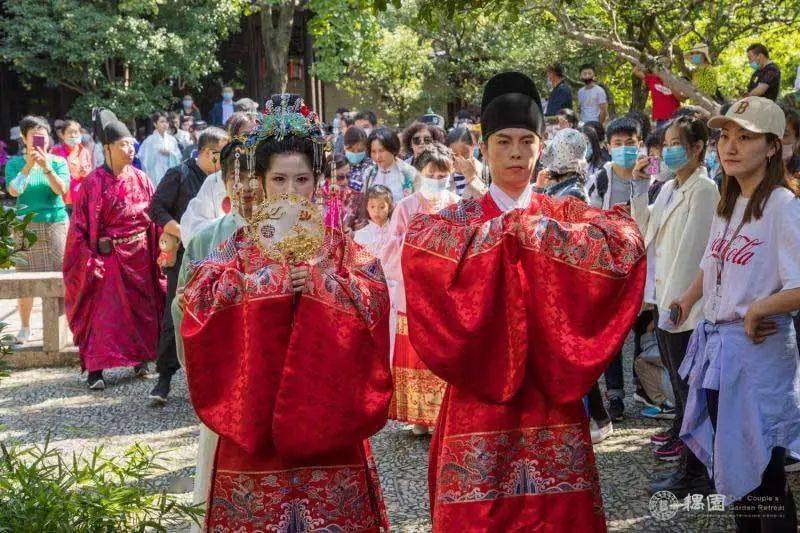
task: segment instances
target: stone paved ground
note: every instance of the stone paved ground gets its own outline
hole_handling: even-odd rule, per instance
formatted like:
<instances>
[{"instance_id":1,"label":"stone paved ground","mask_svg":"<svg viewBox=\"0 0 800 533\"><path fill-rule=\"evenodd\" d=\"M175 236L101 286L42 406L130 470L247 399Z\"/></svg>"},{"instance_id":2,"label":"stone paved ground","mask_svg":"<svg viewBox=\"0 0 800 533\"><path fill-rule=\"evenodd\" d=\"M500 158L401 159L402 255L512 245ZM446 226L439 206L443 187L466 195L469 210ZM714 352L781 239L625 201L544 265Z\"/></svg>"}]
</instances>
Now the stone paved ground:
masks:
<instances>
[{"instance_id":1,"label":"stone paved ground","mask_svg":"<svg viewBox=\"0 0 800 533\"><path fill-rule=\"evenodd\" d=\"M177 377L169 404L165 407L151 407L145 397L154 383L153 379L133 379L129 370L121 369L110 372L109 387L104 393L89 393L77 368L18 370L0 381L0 440L10 444L42 443L49 432L53 445L68 451L81 451L103 444L110 453L117 453L133 442L145 442L166 453L165 458L169 471L158 478L159 483L180 494L190 490L188 479L193 472L197 433L196 419L189 405L185 381L181 372ZM596 448L609 529L613 531L726 531L732 524L725 518L710 518L698 512L681 512L670 522L657 522L649 515L646 488L649 475L654 469L664 467L653 459L648 437L660 429L661 424L635 415L633 405L628 403L629 417L615 427L614 435ZM372 440L377 459L390 516L396 532L429 532L426 467L429 438L415 438L397 424L391 423ZM793 484L797 493L797 476L793 476Z\"/></svg>"}]
</instances>

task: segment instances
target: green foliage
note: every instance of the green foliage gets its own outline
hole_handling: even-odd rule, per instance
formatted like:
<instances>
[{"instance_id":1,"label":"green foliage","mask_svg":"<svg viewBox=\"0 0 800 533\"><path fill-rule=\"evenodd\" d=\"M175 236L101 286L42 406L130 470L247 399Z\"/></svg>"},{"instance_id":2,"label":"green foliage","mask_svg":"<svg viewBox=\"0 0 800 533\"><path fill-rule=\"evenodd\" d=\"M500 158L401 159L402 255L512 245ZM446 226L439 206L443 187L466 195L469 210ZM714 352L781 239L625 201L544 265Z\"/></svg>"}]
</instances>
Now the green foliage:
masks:
<instances>
[{"instance_id":1,"label":"green foliage","mask_svg":"<svg viewBox=\"0 0 800 533\"><path fill-rule=\"evenodd\" d=\"M87 459L74 455L68 460L46 443L42 447L8 448L0 442L0 532L29 533L39 532L100 533L159 531L166 532L167 528L182 525L188 520L198 521L203 512L200 507L180 504L163 492L158 492L147 477L164 469L158 462L159 455L146 446L134 445L118 458L109 458L103 455L102 447L95 449Z\"/></svg>"},{"instance_id":2,"label":"green foliage","mask_svg":"<svg viewBox=\"0 0 800 533\"><path fill-rule=\"evenodd\" d=\"M397 123L403 124L407 121L410 110L422 97L426 79L432 74L432 65L431 56L433 52L429 41L422 39L411 29L405 26L398 26L390 30L385 28L380 31L374 54L370 58L359 65L352 75L341 80L340 85L350 93L359 97L364 102L380 103Z\"/></svg>"},{"instance_id":3,"label":"green foliage","mask_svg":"<svg viewBox=\"0 0 800 533\"><path fill-rule=\"evenodd\" d=\"M79 96L71 112L77 118L87 121L90 108L95 105L106 105L124 119L147 116L153 109L162 108L171 103L173 91L197 86L202 78L219 69L216 53L219 42L238 26L243 0L201 0L190 2L175 0L126 0L115 2L68 0L17 0L6 3L7 16L0 20L0 31L5 37L0 48L0 58L10 63L15 70L25 76L42 78L54 86L60 85L77 92Z\"/></svg>"},{"instance_id":4,"label":"green foliage","mask_svg":"<svg viewBox=\"0 0 800 533\"><path fill-rule=\"evenodd\" d=\"M455 88L450 82L450 90L457 93L466 86L463 96L469 99L486 75L482 68L493 73L516 63L526 65L525 71L540 70L552 59L563 62L572 76L580 63L591 59L598 65L599 77L611 90L620 109L629 105L641 109L645 100L631 96L634 80L631 71L631 63L651 63L656 56L670 56L674 61L673 75L691 78L691 70L684 62L683 52L699 42L709 45L711 58L721 70L721 88L735 98L749 75L746 69L740 69L744 42L761 39L769 48L776 48L775 61L784 69L784 83L787 89L796 67L797 22L800 18L800 0L722 0L711 2L696 0L639 0L632 2L625 0L417 0L403 3L403 9L417 14L422 34L431 38L437 51L437 41L426 32L439 32L450 37L449 42L460 44L459 39L463 37L467 51L486 53L486 60L476 61L468 55L454 59L454 67L468 73L469 79ZM464 35L449 35L450 30L463 27L470 31ZM493 61L495 48L505 54L505 60ZM441 56L437 56L437 74L439 70Z\"/></svg>"},{"instance_id":5,"label":"green foliage","mask_svg":"<svg viewBox=\"0 0 800 533\"><path fill-rule=\"evenodd\" d=\"M27 229L34 215L30 213L24 216L18 216L16 209L4 207L0 209L0 269L6 269L24 262L24 258L19 253L28 248L36 242L36 237L35 233Z\"/></svg>"},{"instance_id":6,"label":"green foliage","mask_svg":"<svg viewBox=\"0 0 800 533\"><path fill-rule=\"evenodd\" d=\"M374 57L375 49L374 45L380 39L380 27L378 19L365 0L310 0L309 7L314 15L310 20L308 29L313 38L315 55L314 74L325 82L336 83L349 75L357 66L370 61Z\"/></svg>"},{"instance_id":7,"label":"green foliage","mask_svg":"<svg viewBox=\"0 0 800 533\"><path fill-rule=\"evenodd\" d=\"M35 233L27 229L34 214L30 213L21 217L17 216L16 208L1 208L0 213L0 269L6 269L19 264L24 263L25 259L21 256L20 252L34 244L37 238ZM11 352L11 346L15 337L2 333L7 326L5 322L0 322L0 377L8 376L5 359Z\"/></svg>"}]
</instances>

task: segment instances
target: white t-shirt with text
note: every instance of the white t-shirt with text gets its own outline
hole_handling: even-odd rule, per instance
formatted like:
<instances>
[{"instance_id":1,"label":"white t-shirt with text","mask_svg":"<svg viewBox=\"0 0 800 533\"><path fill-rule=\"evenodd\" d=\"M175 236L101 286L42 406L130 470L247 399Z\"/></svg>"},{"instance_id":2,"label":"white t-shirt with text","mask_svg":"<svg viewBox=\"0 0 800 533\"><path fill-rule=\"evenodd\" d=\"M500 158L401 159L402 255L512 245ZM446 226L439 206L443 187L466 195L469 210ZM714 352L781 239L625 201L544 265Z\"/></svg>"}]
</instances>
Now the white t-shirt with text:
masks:
<instances>
[{"instance_id":1,"label":"white t-shirt with text","mask_svg":"<svg viewBox=\"0 0 800 533\"><path fill-rule=\"evenodd\" d=\"M730 222L718 216L713 217L709 241L701 263L703 274L704 314L706 319L713 322L725 322L744 318L750 304L778 292L800 287L800 201L789 189L777 188L771 194L765 206L763 216L757 220L753 218L742 227L738 235L726 251L729 241L734 235L741 221L749 198L738 197ZM725 256L719 291L717 287L717 274L723 252Z\"/></svg>"}]
</instances>

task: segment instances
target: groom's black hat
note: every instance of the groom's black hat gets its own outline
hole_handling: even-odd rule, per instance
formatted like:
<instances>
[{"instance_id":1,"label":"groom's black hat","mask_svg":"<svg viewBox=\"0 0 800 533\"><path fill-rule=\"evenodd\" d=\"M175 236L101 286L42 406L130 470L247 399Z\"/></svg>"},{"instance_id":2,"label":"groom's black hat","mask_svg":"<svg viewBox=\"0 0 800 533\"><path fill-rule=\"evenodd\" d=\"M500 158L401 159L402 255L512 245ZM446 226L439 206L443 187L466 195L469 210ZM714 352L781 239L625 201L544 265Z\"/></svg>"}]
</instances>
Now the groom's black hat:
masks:
<instances>
[{"instance_id":1,"label":"groom's black hat","mask_svg":"<svg viewBox=\"0 0 800 533\"><path fill-rule=\"evenodd\" d=\"M508 128L520 128L529 130L541 136L544 130L544 121L539 93L533 81L527 75L517 72L504 72L493 77L485 84L481 108L481 132L484 140L488 139L490 135L500 130Z\"/></svg>"}]
</instances>

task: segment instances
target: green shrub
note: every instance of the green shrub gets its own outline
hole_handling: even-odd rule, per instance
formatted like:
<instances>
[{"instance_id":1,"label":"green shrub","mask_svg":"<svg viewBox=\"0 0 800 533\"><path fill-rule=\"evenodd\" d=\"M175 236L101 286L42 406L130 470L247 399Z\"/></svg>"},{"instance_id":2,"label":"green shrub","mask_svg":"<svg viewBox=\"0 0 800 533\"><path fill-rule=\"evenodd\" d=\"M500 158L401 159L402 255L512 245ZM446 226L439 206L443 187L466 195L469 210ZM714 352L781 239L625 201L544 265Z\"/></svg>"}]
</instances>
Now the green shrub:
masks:
<instances>
[{"instance_id":1,"label":"green shrub","mask_svg":"<svg viewBox=\"0 0 800 533\"><path fill-rule=\"evenodd\" d=\"M49 440L40 446L10 448L0 443L0 532L102 533L164 531L168 528L184 525L189 521L198 522L202 513L202 507L181 504L164 491L159 491L148 478L157 472L166 470L158 462L160 454L145 446L137 444L131 447L120 457L108 457L103 454L103 446L93 450L88 459L73 454L67 460L56 450L49 448Z\"/></svg>"}]
</instances>

